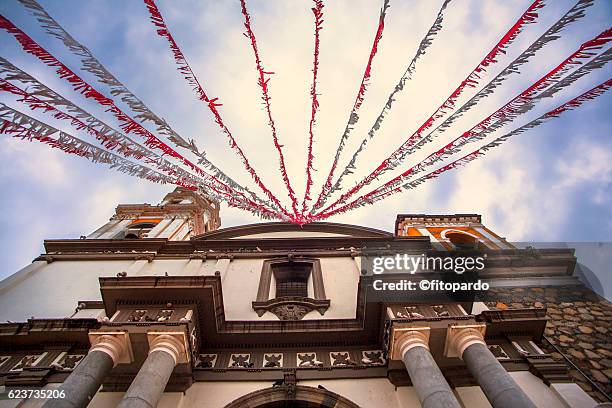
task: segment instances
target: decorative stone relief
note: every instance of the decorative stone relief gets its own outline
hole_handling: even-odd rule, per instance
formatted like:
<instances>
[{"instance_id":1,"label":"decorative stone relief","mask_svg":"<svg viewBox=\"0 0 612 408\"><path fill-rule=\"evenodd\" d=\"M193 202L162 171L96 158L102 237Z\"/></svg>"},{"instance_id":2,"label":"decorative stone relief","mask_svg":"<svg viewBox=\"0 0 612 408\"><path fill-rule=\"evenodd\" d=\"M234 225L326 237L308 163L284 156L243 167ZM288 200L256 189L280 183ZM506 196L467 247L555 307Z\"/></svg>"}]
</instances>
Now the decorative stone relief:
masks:
<instances>
[{"instance_id":1,"label":"decorative stone relief","mask_svg":"<svg viewBox=\"0 0 612 408\"><path fill-rule=\"evenodd\" d=\"M33 367L37 365L46 353L41 353L43 354L29 355L24 356L9 370L12 372L19 372L26 368Z\"/></svg>"},{"instance_id":2,"label":"decorative stone relief","mask_svg":"<svg viewBox=\"0 0 612 408\"><path fill-rule=\"evenodd\" d=\"M64 371L72 371L82 361L86 354L73 354L61 353L51 364L51 366L57 369Z\"/></svg>"},{"instance_id":3,"label":"decorative stone relief","mask_svg":"<svg viewBox=\"0 0 612 408\"><path fill-rule=\"evenodd\" d=\"M276 306L270 309L270 312L274 314L281 320L289 320L291 321L302 320L304 316L312 310L303 305L295 304L284 304Z\"/></svg>"},{"instance_id":4,"label":"decorative stone relief","mask_svg":"<svg viewBox=\"0 0 612 408\"><path fill-rule=\"evenodd\" d=\"M330 357L331 365L334 366L343 366L356 365L356 363L350 360L350 354L347 350L343 352L330 352Z\"/></svg>"},{"instance_id":5,"label":"decorative stone relief","mask_svg":"<svg viewBox=\"0 0 612 408\"><path fill-rule=\"evenodd\" d=\"M282 368L283 366L283 354L281 353L276 354L274 353L266 353L264 354L263 363L263 367L266 368Z\"/></svg>"},{"instance_id":6,"label":"decorative stone relief","mask_svg":"<svg viewBox=\"0 0 612 408\"><path fill-rule=\"evenodd\" d=\"M385 364L386 360L384 357L382 350L372 350L370 351L362 351L362 358L361 363L365 365L370 365L381 366Z\"/></svg>"},{"instance_id":7,"label":"decorative stone relief","mask_svg":"<svg viewBox=\"0 0 612 408\"><path fill-rule=\"evenodd\" d=\"M252 368L253 364L250 360L251 355L249 354L233 354L230 356L229 367L236 368Z\"/></svg>"},{"instance_id":8,"label":"decorative stone relief","mask_svg":"<svg viewBox=\"0 0 612 408\"><path fill-rule=\"evenodd\" d=\"M297 363L298 367L319 367L323 366L323 362L317 359L317 355L314 351L313 353L297 353Z\"/></svg>"},{"instance_id":9,"label":"decorative stone relief","mask_svg":"<svg viewBox=\"0 0 612 408\"><path fill-rule=\"evenodd\" d=\"M499 360L505 360L510 358L501 346L502 345L487 345L488 348L491 353Z\"/></svg>"},{"instance_id":10,"label":"decorative stone relief","mask_svg":"<svg viewBox=\"0 0 612 408\"><path fill-rule=\"evenodd\" d=\"M445 305L436 305L432 306L433 311L436 315L438 317L449 317L450 315L449 311L448 310Z\"/></svg>"},{"instance_id":11,"label":"decorative stone relief","mask_svg":"<svg viewBox=\"0 0 612 408\"><path fill-rule=\"evenodd\" d=\"M159 311L156 316L156 321L161 322L163 322L169 320L172 315L174 311L170 309L165 309Z\"/></svg>"},{"instance_id":12,"label":"decorative stone relief","mask_svg":"<svg viewBox=\"0 0 612 408\"><path fill-rule=\"evenodd\" d=\"M196 367L201 368L214 368L216 364L218 358L218 354L200 354L199 357Z\"/></svg>"},{"instance_id":13,"label":"decorative stone relief","mask_svg":"<svg viewBox=\"0 0 612 408\"><path fill-rule=\"evenodd\" d=\"M132 311L127 321L130 322L139 322L143 321L143 320L147 314L147 310L135 310L133 311Z\"/></svg>"}]
</instances>

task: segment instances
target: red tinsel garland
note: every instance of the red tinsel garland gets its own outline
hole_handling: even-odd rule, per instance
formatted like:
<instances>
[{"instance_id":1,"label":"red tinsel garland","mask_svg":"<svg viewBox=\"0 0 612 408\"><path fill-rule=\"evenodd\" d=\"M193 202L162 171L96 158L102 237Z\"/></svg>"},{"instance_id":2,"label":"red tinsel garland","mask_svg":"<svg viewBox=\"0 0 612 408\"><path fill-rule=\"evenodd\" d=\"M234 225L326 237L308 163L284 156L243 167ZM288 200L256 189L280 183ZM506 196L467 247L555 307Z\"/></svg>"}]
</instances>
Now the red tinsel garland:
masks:
<instances>
[{"instance_id":1,"label":"red tinsel garland","mask_svg":"<svg viewBox=\"0 0 612 408\"><path fill-rule=\"evenodd\" d=\"M382 37L384 29L384 23L387 9L389 8L389 0L385 0L379 18L378 25L366 67L351 111L349 115L349 120L345 129L344 133L341 138L340 144L337 150L329 173L320 193L313 207L317 209L325 194L329 193L332 187L332 179L338 164L339 158L345 143L348 138L353 125L357 124L358 116L358 112L364 100L367 88L371 75L371 70L374 58L378 50L378 45Z\"/></svg>"},{"instance_id":2,"label":"red tinsel garland","mask_svg":"<svg viewBox=\"0 0 612 408\"><path fill-rule=\"evenodd\" d=\"M166 38L168 42L179 71L197 94L199 99L205 103L215 118L215 122L219 125L223 132L228 138L230 147L237 153L246 169L256 183L262 190L278 207L286 216L293 220L295 217L288 213L276 197L264 184L250 163L242 150L238 145L234 137L223 121L217 108L223 104L218 103L218 98L209 98L192 70L185 57L169 30L158 8L153 0L144 0L150 15L152 23L157 27L157 34L162 37Z\"/></svg>"},{"instance_id":3,"label":"red tinsel garland","mask_svg":"<svg viewBox=\"0 0 612 408\"><path fill-rule=\"evenodd\" d=\"M245 0L241 0L241 8L245 21L244 25L246 30L245 36L250 40L254 55L256 64L256 68L259 74L258 83L262 91L262 98L268 117L268 123L271 129L273 138L274 145L279 155L280 168L281 174L291 200L294 214L298 216L297 201L294 190L291 185L286 169L285 160L282 149L283 146L279 143L277 135L276 126L271 113L270 97L268 91L268 84L271 78L265 78L275 73L267 71L263 68L262 62L260 58L255 35L251 27L251 20L247 9Z\"/></svg>"},{"instance_id":4,"label":"red tinsel garland","mask_svg":"<svg viewBox=\"0 0 612 408\"><path fill-rule=\"evenodd\" d=\"M502 37L492 49L468 75L450 95L422 125L406 140L398 150L405 146L413 144L421 138L422 132L431 127L436 120L446 115L450 109L454 107L455 102L462 93L468 87L475 87L479 82L482 73L485 72L487 67L497 62L496 57L504 52L521 32L525 25L533 22L537 19L538 15L536 11L544 6L543 0L536 0L529 7L506 33ZM363 180L361 181L328 207L327 209L335 207L339 203L344 202L358 191L365 185L377 178L380 173L391 165L392 160L388 158L380 163L378 167Z\"/></svg>"},{"instance_id":5,"label":"red tinsel garland","mask_svg":"<svg viewBox=\"0 0 612 408\"><path fill-rule=\"evenodd\" d=\"M315 36L313 59L313 78L310 93L312 102L311 107L311 116L309 124L309 135L307 159L306 174L307 178L304 199L302 203L302 216L307 210L307 202L311 200L310 192L313 182L312 180L313 162L314 157L312 152L314 140L314 128L316 120L316 116L319 106L319 102L317 96L317 82L319 63L320 30L322 29L323 19L323 11L324 5L322 0L313 0L316 6L311 9L314 15L315 23L315 29L314 38Z\"/></svg>"},{"instance_id":6,"label":"red tinsel garland","mask_svg":"<svg viewBox=\"0 0 612 408\"><path fill-rule=\"evenodd\" d=\"M443 173L468 163L483 155L488 151L506 141L511 137L522 133L537 126L546 121L557 117L562 113L579 107L586 101L592 100L601 95L612 87L612 79L610 79L599 85L563 104L547 112L539 117L520 127L506 134L454 161L423 176L416 180L390 190L386 191L381 187L357 198L350 203L331 211L326 212L322 212L315 216L313 220L321 220L337 214L344 213L358 207L374 203L398 192L414 188L427 180L436 178Z\"/></svg>"}]
</instances>

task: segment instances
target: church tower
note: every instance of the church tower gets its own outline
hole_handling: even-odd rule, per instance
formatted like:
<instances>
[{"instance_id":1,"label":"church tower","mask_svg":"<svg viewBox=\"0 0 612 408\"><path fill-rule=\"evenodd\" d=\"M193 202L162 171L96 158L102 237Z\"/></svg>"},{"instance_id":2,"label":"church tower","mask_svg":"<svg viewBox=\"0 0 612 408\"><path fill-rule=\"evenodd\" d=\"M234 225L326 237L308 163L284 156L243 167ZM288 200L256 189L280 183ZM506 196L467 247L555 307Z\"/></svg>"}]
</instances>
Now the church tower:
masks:
<instances>
[{"instance_id":1,"label":"church tower","mask_svg":"<svg viewBox=\"0 0 612 408\"><path fill-rule=\"evenodd\" d=\"M220 227L219 203L204 197L192 191L182 187L177 187L174 191L166 195L158 205L142 204L121 204L116 207L115 213L108 222L85 238L90 239L125 239L166 238L172 241L187 241L193 236L216 230Z\"/></svg>"}]
</instances>

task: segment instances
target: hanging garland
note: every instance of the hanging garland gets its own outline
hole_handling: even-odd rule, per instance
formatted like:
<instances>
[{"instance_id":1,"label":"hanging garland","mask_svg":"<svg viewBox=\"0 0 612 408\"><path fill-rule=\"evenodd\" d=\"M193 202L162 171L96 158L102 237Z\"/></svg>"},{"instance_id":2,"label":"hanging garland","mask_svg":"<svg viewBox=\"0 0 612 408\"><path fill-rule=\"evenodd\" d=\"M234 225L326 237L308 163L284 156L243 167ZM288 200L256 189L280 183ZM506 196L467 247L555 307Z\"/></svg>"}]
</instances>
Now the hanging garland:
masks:
<instances>
[{"instance_id":1,"label":"hanging garland","mask_svg":"<svg viewBox=\"0 0 612 408\"><path fill-rule=\"evenodd\" d=\"M309 125L308 151L307 155L306 176L307 178L304 199L302 203L302 217L307 210L308 205L307 202L311 200L310 191L313 183L312 179L313 163L314 157L312 152L314 140L314 128L316 121L316 115L319 105L317 90L319 61L320 31L323 24L323 11L324 5L322 0L313 0L315 7L311 8L314 16L314 39L315 37L313 56L313 74L310 92L311 100L311 112Z\"/></svg>"},{"instance_id":2,"label":"hanging garland","mask_svg":"<svg viewBox=\"0 0 612 408\"><path fill-rule=\"evenodd\" d=\"M346 126L341 138L333 160L331 168L326 180L318 197L311 211L318 209L320 205L324 204L325 197L331 192L332 184L332 179L341 154L348 140L350 133L358 122L359 118L359 110L365 98L365 94L370 81L372 64L375 56L378 50L378 45L382 37L387 9L390 7L389 0L384 0L383 6L380 13L378 25L373 43L365 70ZM425 38L421 43L421 47L426 48L430 42L424 47L424 43L431 36L435 35L435 31L432 35L432 27ZM442 21L439 13L435 24L436 28ZM400 82L402 87L407 79L406 72ZM446 0L443 6L442 11L446 5L451 0ZM416 55L412 62L416 62L417 57Z\"/></svg>"},{"instance_id":3,"label":"hanging garland","mask_svg":"<svg viewBox=\"0 0 612 408\"><path fill-rule=\"evenodd\" d=\"M39 104L47 112L56 108L61 108L73 114L69 115L58 111L54 111L56 119L68 120L79 130L84 129L98 140L102 141L105 148L112 150L117 147L121 149L129 148L126 152L138 159L145 158L148 163L156 163L165 172L183 171L180 167L170 163L159 156L130 139L55 92L30 75L16 67L0 56L0 73L7 80L18 81L27 85L29 92L10 84L6 86L4 90L10 92L23 98L24 103L28 103L32 109L36 109ZM270 208L274 208L272 204L257 197L252 197L254 201ZM247 189L241 190L241 186L234 184L228 186L244 193L251 193Z\"/></svg>"},{"instance_id":4,"label":"hanging garland","mask_svg":"<svg viewBox=\"0 0 612 408\"><path fill-rule=\"evenodd\" d=\"M205 103L215 118L215 122L219 125L223 132L228 138L230 147L237 153L246 169L258 186L268 197L288 218L292 219L295 217L290 215L273 193L265 186L250 163L242 150L238 145L232 134L223 121L217 108L223 105L218 102L218 98L214 98L210 99L202 87L168 28L158 8L153 0L144 0L150 15L151 22L157 27L157 34L167 40L178 68L184 78L196 93L199 99Z\"/></svg>"},{"instance_id":5,"label":"hanging garland","mask_svg":"<svg viewBox=\"0 0 612 408\"><path fill-rule=\"evenodd\" d=\"M389 96L385 105L379 114L374 124L368 133L368 137L363 139L358 149L351 160L338 179L336 183L332 186L332 182L333 174L337 166L340 155L344 148L348 139L350 132L357 123L359 119L356 108L354 108L349 117L349 121L341 138L340 144L335 155L330 172L314 206L312 212L316 211L324 205L330 195L339 189L341 181L344 175L352 174L352 170L354 170L357 157L365 147L369 139L373 138L376 131L380 128L383 121L390 110L397 94L403 90L406 84L412 77L416 69L416 63L433 42L434 38L442 28L444 16L444 12L448 4L452 0L445 0L437 15L436 19L420 43L414 56L404 73ZM388 3L386 0L379 21L379 28L375 42L377 46L378 33L382 34L381 21L384 27L384 17ZM371 52L371 59L374 57ZM362 87L364 83L362 80Z\"/></svg>"},{"instance_id":6,"label":"hanging garland","mask_svg":"<svg viewBox=\"0 0 612 408\"><path fill-rule=\"evenodd\" d=\"M431 127L436 120L445 116L449 111L453 109L456 101L466 88L475 88L478 84L482 74L486 72L487 68L496 63L498 56L505 53L507 48L513 43L526 25L534 23L538 17L537 10L541 9L544 5L543 0L535 0L491 50L449 96L436 110L417 130L404 144L409 144L414 140L420 136L423 131ZM338 190L341 186L341 182L343 177L351 173L355 167L358 156L364 149L369 139L373 138L374 134L372 131L369 138L364 138L364 140L351 159L345 169L336 182L333 191ZM385 159L368 177L368 179L375 179L379 173L385 169L391 164L391 160ZM363 186L358 184L346 196L350 196L356 193ZM380 128L380 123L375 124L373 128ZM338 202L334 202L331 207L337 205Z\"/></svg>"},{"instance_id":7,"label":"hanging garland","mask_svg":"<svg viewBox=\"0 0 612 408\"><path fill-rule=\"evenodd\" d=\"M426 128L430 127L436 114L432 115L425 123L426 127L422 126L387 158L381 162L379 166L331 205L327 208L335 207L349 198L365 186L370 184L387 171L397 168L407 156L432 139L431 135L438 131L444 131L452 123L481 99L493 93L494 89L504 81L510 74L518 72L518 67L529 61L532 56L546 44L559 38L557 34L569 24L583 17L585 9L592 5L592 0L581 0L532 44L474 96L441 124L434 129L424 138L420 135ZM424 139L426 143L417 144ZM443 104L436 112L445 105Z\"/></svg>"},{"instance_id":8,"label":"hanging garland","mask_svg":"<svg viewBox=\"0 0 612 408\"><path fill-rule=\"evenodd\" d=\"M432 153L427 157L398 176L376 189L385 193L395 188L408 179L412 178L426 168L450 156L459 152L462 146L485 138L492 132L499 129L508 122L532 109L537 101L553 95L560 90L570 85L580 78L596 69L601 68L612 59L612 48L569 75L562 81L558 81L548 89L535 96L530 96L536 88L545 88L534 84L495 113L491 115L474 127L440 149ZM494 116L499 116L500 120L485 128L481 126ZM478 128L482 128L478 133L474 130ZM543 86L545 82L540 82ZM505 114L500 114L503 110Z\"/></svg>"},{"instance_id":9,"label":"hanging garland","mask_svg":"<svg viewBox=\"0 0 612 408\"><path fill-rule=\"evenodd\" d=\"M153 170L120 157L114 154L94 146L79 139L54 129L50 132L44 129L28 129L12 119L13 114L13 110L0 102L0 121L1 119L0 133L8 135L24 140L41 142L70 154L74 154L86 158L94 163L108 164L112 168L127 174L162 184L173 183L193 190L193 186L182 184L178 179L174 179L166 175L161 174ZM51 134L57 134L56 138L52 137Z\"/></svg>"},{"instance_id":10,"label":"hanging garland","mask_svg":"<svg viewBox=\"0 0 612 408\"><path fill-rule=\"evenodd\" d=\"M234 198L232 194L225 191L221 191L211 184L205 183L191 175L184 173L179 177L173 177L161 174L145 166L132 162L107 151L94 146L78 138L61 131L47 124L37 120L4 104L0 103L0 118L3 122L3 127L0 133L10 134L25 140L34 140L45 143L54 148L58 148L67 153L75 154L89 159L95 163L109 164L113 168L120 168L131 175L143 175L150 181L175 184L195 191L203 185L213 199L225 201L231 206L247 210L251 207ZM271 212L263 212L257 215L268 218L275 218ZM57 138L50 137L58 134Z\"/></svg>"},{"instance_id":11,"label":"hanging garland","mask_svg":"<svg viewBox=\"0 0 612 408\"><path fill-rule=\"evenodd\" d=\"M25 51L35 56L47 65L51 67L57 67L56 71L59 77L70 83L74 90L89 99L93 99L99 104L107 108L107 111L112 113L118 121L122 123L121 127L124 132L128 133L133 132L145 139L144 145L148 147L161 150L163 153L179 160L189 168L203 177L215 177L208 174L185 158L169 146L160 140L122 111L115 105L112 99L106 97L99 92L64 65L6 18L0 15L0 27L15 37ZM258 205L262 210L264 206Z\"/></svg>"},{"instance_id":12,"label":"hanging garland","mask_svg":"<svg viewBox=\"0 0 612 408\"><path fill-rule=\"evenodd\" d=\"M289 198L291 199L293 212L297 216L298 212L297 205L297 200L286 170L285 161L282 149L283 146L279 143L277 135L276 126L271 113L270 98L268 91L268 84L271 79L266 77L275 73L264 70L260 58L255 35L252 30L250 16L247 9L245 0L241 0L241 8L245 21L244 25L246 30L245 36L250 40L251 46L255 57L256 67L259 75L258 84L262 92L262 100L268 116L268 124L271 128L274 145L278 153L282 178L288 191Z\"/></svg>"},{"instance_id":13,"label":"hanging garland","mask_svg":"<svg viewBox=\"0 0 612 408\"><path fill-rule=\"evenodd\" d=\"M547 112L539 117L516 129L504 135L460 158L415 180L389 190L384 191L384 186L377 189L352 201L352 202L334 210L327 212L323 212L315 216L313 220L321 220L329 217L333 215L340 214L356 208L374 203L396 193L415 188L419 185L428 180L436 178L443 173L464 165L483 155L488 151L500 145L511 137L518 135L530 130L551 119L559 117L561 113L572 110L577 108L587 101L592 100L606 92L612 85L612 79L610 79L567 102Z\"/></svg>"}]
</instances>

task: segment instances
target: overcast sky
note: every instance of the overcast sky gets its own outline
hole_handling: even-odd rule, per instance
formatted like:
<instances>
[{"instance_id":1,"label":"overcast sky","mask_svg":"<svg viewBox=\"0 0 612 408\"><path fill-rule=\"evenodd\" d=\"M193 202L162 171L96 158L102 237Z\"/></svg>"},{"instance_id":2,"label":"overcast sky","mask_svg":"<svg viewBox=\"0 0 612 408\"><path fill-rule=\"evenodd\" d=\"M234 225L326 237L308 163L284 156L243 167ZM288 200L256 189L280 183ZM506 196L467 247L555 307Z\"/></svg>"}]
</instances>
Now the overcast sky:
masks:
<instances>
[{"instance_id":1,"label":"overcast sky","mask_svg":"<svg viewBox=\"0 0 612 408\"><path fill-rule=\"evenodd\" d=\"M392 230L397 213L481 213L484 224L512 241L610 241L612 236L612 154L610 93L520 136L474 162L411 191L329 220ZM80 237L106 223L117 203L156 203L173 187L144 182L44 146L0 136L0 279L14 272L42 252L42 239ZM208 151L208 157L241 183L257 191L208 111L177 72L166 42L156 35L143 2L114 0L66 1L40 1L50 14L91 51L118 78L181 135L195 140ZM261 100L251 48L243 32L239 1L159 1L158 7L208 94L222 101L221 114L261 178L285 204L289 204ZM363 155L354 177L344 181L345 188L366 175L416 129L476 65L524 11L532 0L469 1L453 0L448 7L442 29L398 99L380 131ZM313 23L310 1L251 0L247 2L265 70L275 72L271 80L272 111L286 155L290 180L301 198L304 190L312 73ZM321 41L319 91L320 108L315 129L315 194L319 193L357 91L369 53L382 0L326 1ZM418 44L436 16L442 1L392 1L360 119L341 160L340 170L368 130L414 54ZM601 0L588 10L587 16L564 31L562 38L545 47L490 97L481 102L427 149L423 149L405 163L409 165L453 138L502 105L565 58L581 44L610 26L612 2ZM76 94L46 66L20 49L15 40L4 32L0 34L0 54L56 90L115 126L116 122L95 105ZM79 64L61 42L44 34L32 16L15 0L0 1L0 12L106 95L109 91L88 74L78 70ZM555 0L542 9L538 24L529 25L515 43L481 81L481 85L491 79L573 5L575 1ZM609 65L578 82L500 132L507 131L611 77ZM221 213L223 227L258 221L253 215L223 206ZM68 131L68 127L36 111L35 116ZM29 112L10 97L0 94L0 101ZM458 102L464 102L477 91L470 88ZM87 140L88 135L71 130Z\"/></svg>"}]
</instances>

